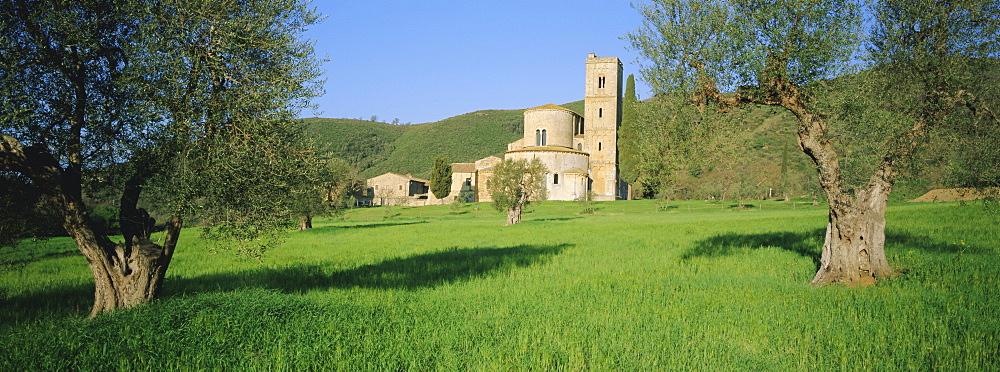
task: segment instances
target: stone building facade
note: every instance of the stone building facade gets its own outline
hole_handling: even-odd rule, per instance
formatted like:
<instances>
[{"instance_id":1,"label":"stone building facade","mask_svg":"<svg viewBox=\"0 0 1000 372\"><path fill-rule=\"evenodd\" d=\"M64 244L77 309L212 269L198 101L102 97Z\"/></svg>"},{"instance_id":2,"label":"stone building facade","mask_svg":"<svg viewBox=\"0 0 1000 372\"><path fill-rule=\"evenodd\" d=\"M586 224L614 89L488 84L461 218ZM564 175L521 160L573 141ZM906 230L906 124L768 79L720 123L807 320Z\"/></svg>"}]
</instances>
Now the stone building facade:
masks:
<instances>
[{"instance_id":1,"label":"stone building facade","mask_svg":"<svg viewBox=\"0 0 1000 372\"><path fill-rule=\"evenodd\" d=\"M407 206L424 205L428 204L429 189L429 181L424 179L417 178L410 175L403 175L389 172L372 178L367 180L367 188L365 191L366 197L370 198L372 205L398 205Z\"/></svg>"},{"instance_id":2,"label":"stone building facade","mask_svg":"<svg viewBox=\"0 0 1000 372\"><path fill-rule=\"evenodd\" d=\"M460 198L464 197L466 202L488 202L492 201L486 186L496 164L500 163L502 159L495 156L490 156L471 163L452 163L452 184L451 191L446 199L453 201L456 197Z\"/></svg>"},{"instance_id":3,"label":"stone building facade","mask_svg":"<svg viewBox=\"0 0 1000 372\"><path fill-rule=\"evenodd\" d=\"M547 169L546 181L549 200L580 200L589 196L594 200L615 200L629 196L626 184L619 178L618 139L617 132L621 125L622 107L622 65L618 57L598 57L591 53L586 61L584 107L583 116L567 108L551 104L524 110L523 138L509 144L503 159L539 159ZM410 192L406 205L438 204L452 201L456 198L463 198L467 201L491 202L487 187L494 168L502 159L494 155L471 163L453 163L451 193L443 200L437 200L428 190L429 182L411 177L388 173L369 180L369 187L376 186L374 204L385 203L378 196L379 183L371 181L379 179L393 190L382 193L419 189L416 183L423 182L422 194ZM407 182L409 186L400 186Z\"/></svg>"},{"instance_id":4,"label":"stone building facade","mask_svg":"<svg viewBox=\"0 0 1000 372\"><path fill-rule=\"evenodd\" d=\"M584 110L583 117L571 110L551 103L524 111L524 133L523 138L508 145L508 150L504 155L504 159L539 159L548 171L546 179L549 200L579 200L590 196L595 200L614 200L627 196L627 185L619 179L617 133L621 125L622 89L622 65L618 57L599 57L591 53L586 61ZM479 177L478 186L486 186L485 177Z\"/></svg>"}]
</instances>

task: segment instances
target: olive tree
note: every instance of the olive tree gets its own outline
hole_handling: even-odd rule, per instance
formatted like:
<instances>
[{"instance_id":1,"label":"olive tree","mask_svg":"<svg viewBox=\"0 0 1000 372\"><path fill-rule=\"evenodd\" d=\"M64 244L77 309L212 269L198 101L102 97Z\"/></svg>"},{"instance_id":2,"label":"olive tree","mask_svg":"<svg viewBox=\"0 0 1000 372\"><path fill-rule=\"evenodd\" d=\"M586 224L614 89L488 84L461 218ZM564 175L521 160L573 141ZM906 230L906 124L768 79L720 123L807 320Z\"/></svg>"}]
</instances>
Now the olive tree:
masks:
<instances>
[{"instance_id":1,"label":"olive tree","mask_svg":"<svg viewBox=\"0 0 1000 372\"><path fill-rule=\"evenodd\" d=\"M507 211L506 227L520 222L522 209L533 201L542 201L548 198L545 182L547 170L540 160L534 158L529 161L525 159L506 159L496 165L493 174L488 180L488 190L493 200L494 207L499 211Z\"/></svg>"},{"instance_id":2,"label":"olive tree","mask_svg":"<svg viewBox=\"0 0 1000 372\"><path fill-rule=\"evenodd\" d=\"M20 174L44 195L45 202L60 215L61 223L89 264L95 280L95 300L90 316L144 303L157 296L174 252L185 216L198 216L209 225L203 235L229 242L248 252L257 253L275 239L263 239L285 225L290 217L286 196L303 175L307 148L295 116L318 91L317 66L310 44L300 40L302 30L318 19L300 0L251 0L246 2L109 0L48 1L10 0L0 10L0 170ZM84 184L101 177L119 190L123 243L116 243L96 229L84 201ZM156 225L146 208L168 215L161 244L149 238Z\"/></svg>"},{"instance_id":3,"label":"olive tree","mask_svg":"<svg viewBox=\"0 0 1000 372\"><path fill-rule=\"evenodd\" d=\"M797 118L796 136L799 147L814 163L829 204L829 221L818 270L811 283L818 285L831 283L870 284L894 274L884 252L886 202L902 166L911 158L931 129L956 118L956 110L968 106L976 114L988 111L968 83L956 76L956 63L972 57L995 57L997 39L997 4L990 1L955 1L944 3L920 0L880 3L871 9L875 16L875 41L862 40L864 5L861 1L658 0L638 6L645 20L641 29L626 36L648 61L642 70L643 76L657 91L689 93L690 103L702 110L728 111L739 105L767 105L781 107ZM840 137L832 134L831 124L854 124L863 130L876 155L861 163L864 173L851 171L859 183L846 182ZM871 45L870 55L881 77L861 79L857 96L830 100L822 86L830 79L853 72L853 62L862 57L863 45ZM839 104L856 98L878 103L879 96L905 103L906 109L887 108L876 115L854 115Z\"/></svg>"},{"instance_id":4,"label":"olive tree","mask_svg":"<svg viewBox=\"0 0 1000 372\"><path fill-rule=\"evenodd\" d=\"M312 222L313 217L335 215L348 206L350 194L360 189L360 182L357 170L344 160L334 158L332 159L318 159L308 168L307 177L303 177L302 182L292 190L292 212L299 217L299 230L313 229Z\"/></svg>"}]
</instances>

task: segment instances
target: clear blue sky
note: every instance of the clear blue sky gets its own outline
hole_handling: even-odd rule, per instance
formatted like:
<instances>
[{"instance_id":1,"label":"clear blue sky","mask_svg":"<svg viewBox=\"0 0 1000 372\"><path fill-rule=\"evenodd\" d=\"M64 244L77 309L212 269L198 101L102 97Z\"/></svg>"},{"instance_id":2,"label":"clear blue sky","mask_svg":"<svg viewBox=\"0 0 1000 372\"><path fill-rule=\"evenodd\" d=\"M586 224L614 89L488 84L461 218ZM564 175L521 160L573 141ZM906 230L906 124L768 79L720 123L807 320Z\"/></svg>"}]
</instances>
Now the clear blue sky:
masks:
<instances>
[{"instance_id":1,"label":"clear blue sky","mask_svg":"<svg viewBox=\"0 0 1000 372\"><path fill-rule=\"evenodd\" d=\"M617 56L623 61L626 78L630 73L638 76L637 53L628 49L623 35L638 28L642 20L629 1L595 0L572 1L540 0L485 1L403 0L370 0L366 1L316 0L312 5L328 18L308 32L305 37L316 41L316 55L330 58L323 66L326 80L324 96L314 99L320 113L303 112L301 117L366 118L376 114L381 122L397 118L403 123L426 123L482 109L524 109L549 103L560 104L583 99L585 63L588 52L604 57ZM639 81L637 89L640 98L649 97L648 88Z\"/></svg>"}]
</instances>

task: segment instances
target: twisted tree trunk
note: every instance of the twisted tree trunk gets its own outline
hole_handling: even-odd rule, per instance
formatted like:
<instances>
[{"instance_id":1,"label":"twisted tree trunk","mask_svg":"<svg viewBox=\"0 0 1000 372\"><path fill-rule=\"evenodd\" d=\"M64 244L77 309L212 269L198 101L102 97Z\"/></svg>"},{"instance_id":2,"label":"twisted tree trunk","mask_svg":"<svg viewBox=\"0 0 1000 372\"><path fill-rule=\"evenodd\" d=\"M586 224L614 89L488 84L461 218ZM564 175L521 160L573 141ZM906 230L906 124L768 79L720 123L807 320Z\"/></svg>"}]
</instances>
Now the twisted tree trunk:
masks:
<instances>
[{"instance_id":1,"label":"twisted tree trunk","mask_svg":"<svg viewBox=\"0 0 1000 372\"><path fill-rule=\"evenodd\" d=\"M528 192L523 191L526 186L526 181L522 180L521 185L522 191L521 191L516 204L508 208L507 222L506 222L505 226L509 226L520 222L521 218L522 210L524 205L528 200Z\"/></svg>"},{"instance_id":2,"label":"twisted tree trunk","mask_svg":"<svg viewBox=\"0 0 1000 372\"><path fill-rule=\"evenodd\" d=\"M892 275L894 271L888 264L884 250L885 238L885 212L888 193L880 190L866 190L859 193L855 201L848 205L831 203L827 230L821 253L820 266L811 283L817 285L840 283L851 285L871 285Z\"/></svg>"},{"instance_id":3,"label":"twisted tree trunk","mask_svg":"<svg viewBox=\"0 0 1000 372\"><path fill-rule=\"evenodd\" d=\"M793 82L786 79L784 74L778 72L787 70L787 60L779 56L773 55L768 57L768 65L762 76L761 85L757 90L739 92L734 96L724 96L712 85L706 86L705 93L728 107L746 103L780 106L790 111L798 119L797 136L799 147L816 165L820 183L828 198L830 207L828 223L820 260L820 266L811 284L818 285L841 283L852 285L871 285L892 275L894 271L888 264L884 250L885 240L885 215L887 199L891 192L896 175L898 162L909 158L916 147L919 139L926 135L926 122L918 123L906 133L895 140L870 178L867 187L852 195L845 189L839 157L827 133L827 121L823 114L811 108L808 102L808 96Z\"/></svg>"},{"instance_id":4,"label":"twisted tree trunk","mask_svg":"<svg viewBox=\"0 0 1000 372\"><path fill-rule=\"evenodd\" d=\"M840 283L851 285L869 285L892 276L895 272L888 264L885 251L885 216L887 201L898 173L898 162L910 159L920 140L926 136L929 124L925 121L918 121L912 128L893 140L875 171L870 177L866 188L856 191L853 196L845 190L838 155L835 151L826 132L826 118L808 109L796 87L785 86L781 91L795 94L780 94L780 105L791 111L799 120L798 131L798 142L802 150L816 164L821 184L829 200L829 220L820 260L820 266L811 283L817 285Z\"/></svg>"},{"instance_id":5,"label":"twisted tree trunk","mask_svg":"<svg viewBox=\"0 0 1000 372\"><path fill-rule=\"evenodd\" d=\"M0 169L19 172L29 177L44 194L46 202L56 211L61 214L63 227L87 260L95 280L95 298L90 316L94 317L100 314L149 302L160 294L164 277L172 257L182 225L181 217L174 216L166 223L166 235L162 246L149 241L154 222L144 210L136 208L144 175L139 173L126 182L122 198L121 224L125 243L115 244L107 236L97 233L87 211L80 189L80 174L75 167L62 168L58 161L41 145L24 147L14 138L3 135L0 142Z\"/></svg>"},{"instance_id":6,"label":"twisted tree trunk","mask_svg":"<svg viewBox=\"0 0 1000 372\"><path fill-rule=\"evenodd\" d=\"M130 249L126 244L109 245L101 242L101 239L90 239L88 229L82 228L67 229L77 242L78 247L87 259L95 280L95 298L90 316L95 317L100 314L118 309L131 307L149 302L160 295L164 278L173 254L182 224L180 218L172 217L167 223L166 235L163 246L147 241L142 242L135 240Z\"/></svg>"},{"instance_id":7,"label":"twisted tree trunk","mask_svg":"<svg viewBox=\"0 0 1000 372\"><path fill-rule=\"evenodd\" d=\"M520 205L508 208L507 219L505 226L509 226L520 222L521 218L521 209L522 209Z\"/></svg>"}]
</instances>

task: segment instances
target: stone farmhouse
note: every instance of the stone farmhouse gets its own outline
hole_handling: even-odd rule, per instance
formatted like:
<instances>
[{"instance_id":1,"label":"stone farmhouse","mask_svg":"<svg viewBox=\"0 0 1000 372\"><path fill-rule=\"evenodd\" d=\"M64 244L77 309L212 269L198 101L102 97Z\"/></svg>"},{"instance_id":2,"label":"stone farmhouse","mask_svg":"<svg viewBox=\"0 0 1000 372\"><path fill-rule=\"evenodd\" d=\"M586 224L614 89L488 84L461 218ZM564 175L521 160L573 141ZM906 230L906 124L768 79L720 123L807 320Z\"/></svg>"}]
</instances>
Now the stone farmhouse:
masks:
<instances>
[{"instance_id":1,"label":"stone farmhouse","mask_svg":"<svg viewBox=\"0 0 1000 372\"><path fill-rule=\"evenodd\" d=\"M599 57L591 53L586 61L586 78L583 116L561 106L550 104L524 110L524 138L509 144L503 159L527 159L538 158L548 170L546 181L549 200L579 200L589 196L594 200L615 200L628 196L628 185L620 179L617 141L622 112L622 65L618 57ZM461 196L467 201L486 202L491 201L487 187L494 166L502 160L494 155L469 163L452 163L452 192L443 200L436 199L429 191L429 181L406 175L387 173L368 180L369 191L373 193L372 205L426 205L448 203Z\"/></svg>"},{"instance_id":2,"label":"stone farmhouse","mask_svg":"<svg viewBox=\"0 0 1000 372\"><path fill-rule=\"evenodd\" d=\"M434 197L429 191L429 181L427 180L414 177L408 174L403 175L390 172L372 178L367 180L367 193L370 198L373 205L424 205L428 196Z\"/></svg>"}]
</instances>

